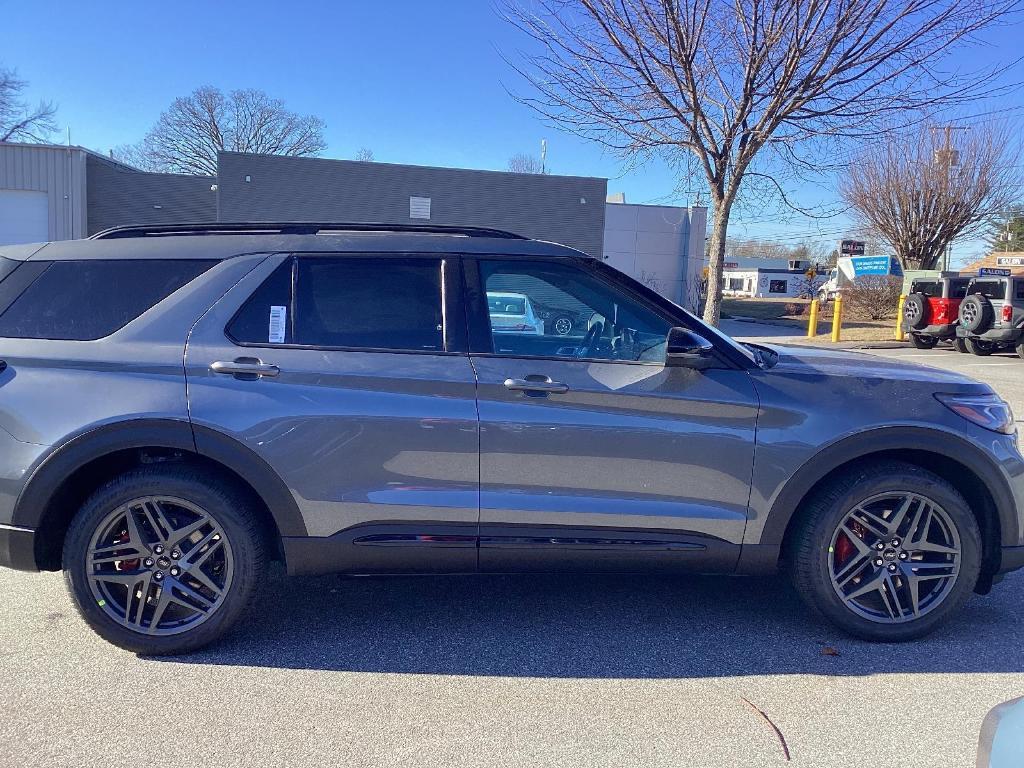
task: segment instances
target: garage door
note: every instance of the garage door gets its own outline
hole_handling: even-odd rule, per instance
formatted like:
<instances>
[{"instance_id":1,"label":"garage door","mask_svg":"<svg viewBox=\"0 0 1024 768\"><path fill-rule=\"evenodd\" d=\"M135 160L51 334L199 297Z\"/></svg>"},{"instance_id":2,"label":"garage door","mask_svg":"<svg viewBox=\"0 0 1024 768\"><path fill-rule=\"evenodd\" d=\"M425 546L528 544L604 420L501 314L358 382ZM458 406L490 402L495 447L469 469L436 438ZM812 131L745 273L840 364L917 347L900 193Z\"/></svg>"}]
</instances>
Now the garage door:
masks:
<instances>
[{"instance_id":1,"label":"garage door","mask_svg":"<svg viewBox=\"0 0 1024 768\"><path fill-rule=\"evenodd\" d=\"M44 242L49 239L48 214L48 198L45 192L0 189L0 245L22 243Z\"/></svg>"}]
</instances>

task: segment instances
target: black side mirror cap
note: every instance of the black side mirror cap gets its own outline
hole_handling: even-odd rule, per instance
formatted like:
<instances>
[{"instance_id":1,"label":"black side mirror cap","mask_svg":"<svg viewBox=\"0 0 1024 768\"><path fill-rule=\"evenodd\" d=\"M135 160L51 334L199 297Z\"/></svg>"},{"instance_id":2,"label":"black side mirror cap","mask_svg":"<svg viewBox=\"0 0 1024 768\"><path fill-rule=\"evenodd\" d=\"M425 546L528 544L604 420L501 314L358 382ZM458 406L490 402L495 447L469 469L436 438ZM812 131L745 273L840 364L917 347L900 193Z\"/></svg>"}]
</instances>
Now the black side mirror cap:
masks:
<instances>
[{"instance_id":1,"label":"black side mirror cap","mask_svg":"<svg viewBox=\"0 0 1024 768\"><path fill-rule=\"evenodd\" d=\"M714 346L709 340L683 327L673 327L668 331L666 351L666 366L673 367L684 367L699 370L703 370L713 367L717 364Z\"/></svg>"}]
</instances>

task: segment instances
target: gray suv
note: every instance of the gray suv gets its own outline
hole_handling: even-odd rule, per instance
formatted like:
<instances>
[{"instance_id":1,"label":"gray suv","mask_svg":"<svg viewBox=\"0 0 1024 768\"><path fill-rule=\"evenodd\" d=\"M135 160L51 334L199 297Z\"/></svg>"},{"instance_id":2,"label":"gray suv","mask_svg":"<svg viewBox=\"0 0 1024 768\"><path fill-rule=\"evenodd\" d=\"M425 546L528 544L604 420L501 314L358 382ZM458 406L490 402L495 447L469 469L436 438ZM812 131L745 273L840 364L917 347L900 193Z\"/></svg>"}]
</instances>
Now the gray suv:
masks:
<instances>
[{"instance_id":1,"label":"gray suv","mask_svg":"<svg viewBox=\"0 0 1024 768\"><path fill-rule=\"evenodd\" d=\"M962 339L969 351L982 357L1003 348L1015 348L1020 357L1024 359L1024 276L996 276L986 275L972 279L967 288L967 293L959 308L959 324L956 330L958 339Z\"/></svg>"},{"instance_id":2,"label":"gray suv","mask_svg":"<svg viewBox=\"0 0 1024 768\"><path fill-rule=\"evenodd\" d=\"M567 247L482 229L338 224L218 225L113 229L87 240L0 249L0 564L23 570L61 570L82 617L102 638L146 655L188 652L214 640L248 611L269 561L280 560L290 573L422 574L543 571L789 573L806 602L847 632L876 641L918 638L1024 561L1024 468L1009 407L987 386L961 376L856 353L739 344L607 265ZM499 290L587 310L585 333L493 331L486 294Z\"/></svg>"}]
</instances>

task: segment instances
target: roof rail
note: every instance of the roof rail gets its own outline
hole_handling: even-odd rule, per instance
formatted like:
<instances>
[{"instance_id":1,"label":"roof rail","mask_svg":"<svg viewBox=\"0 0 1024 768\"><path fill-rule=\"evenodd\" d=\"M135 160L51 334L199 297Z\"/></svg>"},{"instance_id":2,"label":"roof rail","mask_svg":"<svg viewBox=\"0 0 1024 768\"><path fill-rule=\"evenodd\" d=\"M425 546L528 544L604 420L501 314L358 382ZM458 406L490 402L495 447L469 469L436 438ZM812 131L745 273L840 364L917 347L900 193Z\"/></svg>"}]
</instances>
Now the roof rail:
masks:
<instances>
[{"instance_id":1,"label":"roof rail","mask_svg":"<svg viewBox=\"0 0 1024 768\"><path fill-rule=\"evenodd\" d=\"M421 224L396 224L357 222L247 222L243 223L202 222L196 223L140 225L124 225L105 229L90 236L90 240L151 237L156 236L258 234L279 235L290 234L305 235L338 232L386 232L452 235L509 239L527 239L520 235L503 230L469 226L452 226Z\"/></svg>"}]
</instances>

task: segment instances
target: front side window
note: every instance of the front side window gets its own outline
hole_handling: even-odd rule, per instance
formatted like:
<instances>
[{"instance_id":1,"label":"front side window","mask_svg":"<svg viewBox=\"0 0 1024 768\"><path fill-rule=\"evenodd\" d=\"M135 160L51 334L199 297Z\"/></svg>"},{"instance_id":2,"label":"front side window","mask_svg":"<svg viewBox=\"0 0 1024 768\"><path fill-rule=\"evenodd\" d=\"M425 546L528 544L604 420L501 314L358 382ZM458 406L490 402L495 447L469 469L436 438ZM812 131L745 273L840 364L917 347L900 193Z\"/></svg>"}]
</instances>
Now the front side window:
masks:
<instances>
[{"instance_id":1,"label":"front side window","mask_svg":"<svg viewBox=\"0 0 1024 768\"><path fill-rule=\"evenodd\" d=\"M306 257L300 256L282 265L257 289L228 326L227 334L237 342L253 344L282 344L331 348L439 352L444 350L443 329L441 261L436 259L377 257Z\"/></svg>"},{"instance_id":2,"label":"front side window","mask_svg":"<svg viewBox=\"0 0 1024 768\"><path fill-rule=\"evenodd\" d=\"M577 266L569 263L524 260L503 261L481 260L479 264L481 279L486 296L487 314L493 353L514 356L561 357L625 361L664 362L666 336L672 324L634 297Z\"/></svg>"}]
</instances>

